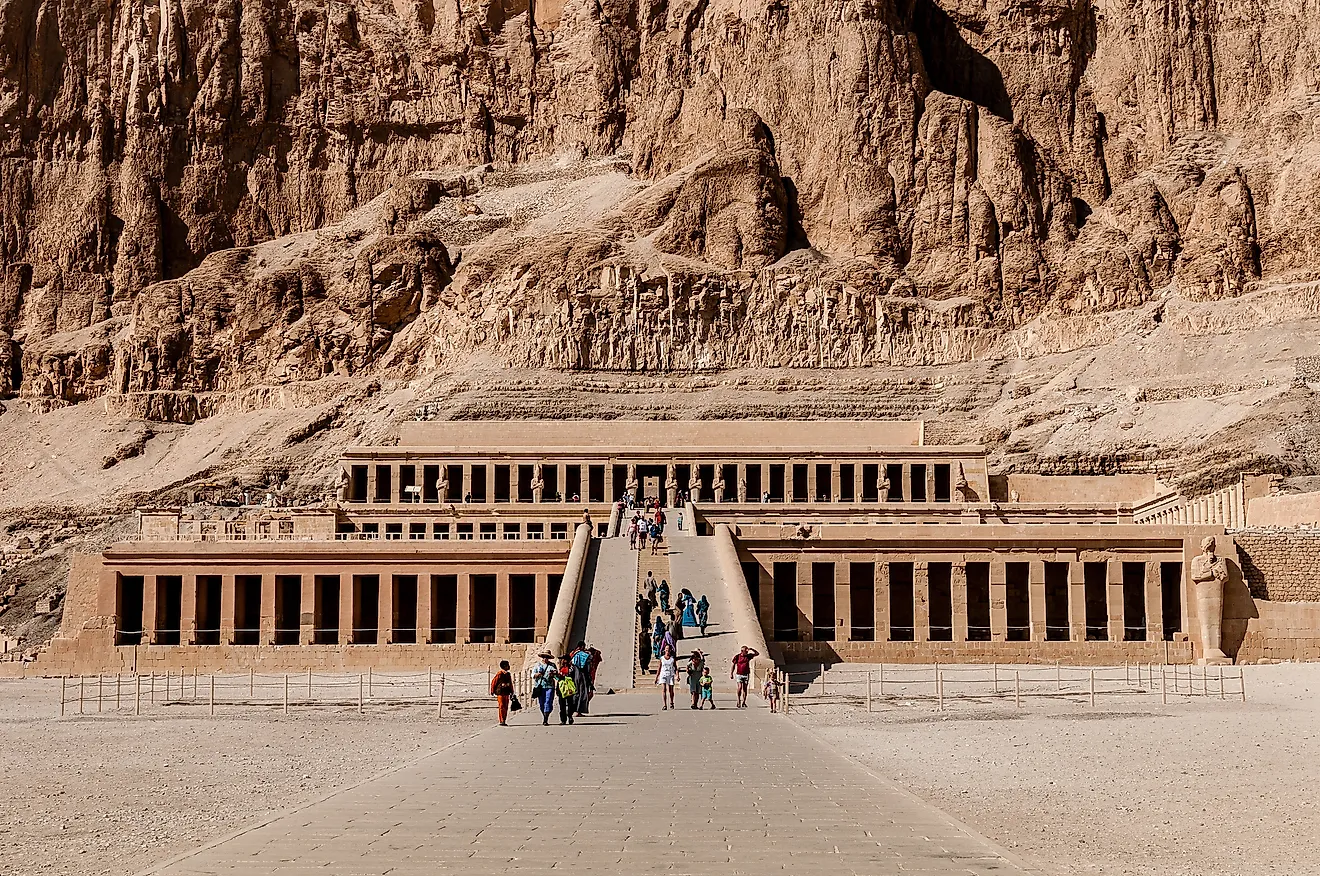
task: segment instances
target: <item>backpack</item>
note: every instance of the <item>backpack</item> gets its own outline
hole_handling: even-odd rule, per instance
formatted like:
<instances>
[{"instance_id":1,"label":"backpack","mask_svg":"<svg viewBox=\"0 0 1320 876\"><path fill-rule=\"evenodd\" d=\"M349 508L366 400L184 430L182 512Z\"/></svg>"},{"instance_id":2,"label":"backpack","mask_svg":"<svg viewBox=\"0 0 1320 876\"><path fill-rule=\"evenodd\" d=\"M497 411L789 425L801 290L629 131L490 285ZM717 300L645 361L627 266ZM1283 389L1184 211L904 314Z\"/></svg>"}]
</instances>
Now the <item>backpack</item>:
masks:
<instances>
[{"instance_id":1,"label":"backpack","mask_svg":"<svg viewBox=\"0 0 1320 876\"><path fill-rule=\"evenodd\" d=\"M558 692L561 697L568 697L576 695L577 691L576 686L571 677L567 676L562 676L558 682Z\"/></svg>"},{"instance_id":2,"label":"backpack","mask_svg":"<svg viewBox=\"0 0 1320 876\"><path fill-rule=\"evenodd\" d=\"M581 650L573 655L572 662L574 666L580 669L588 669L591 661L591 655L589 651L585 650Z\"/></svg>"}]
</instances>

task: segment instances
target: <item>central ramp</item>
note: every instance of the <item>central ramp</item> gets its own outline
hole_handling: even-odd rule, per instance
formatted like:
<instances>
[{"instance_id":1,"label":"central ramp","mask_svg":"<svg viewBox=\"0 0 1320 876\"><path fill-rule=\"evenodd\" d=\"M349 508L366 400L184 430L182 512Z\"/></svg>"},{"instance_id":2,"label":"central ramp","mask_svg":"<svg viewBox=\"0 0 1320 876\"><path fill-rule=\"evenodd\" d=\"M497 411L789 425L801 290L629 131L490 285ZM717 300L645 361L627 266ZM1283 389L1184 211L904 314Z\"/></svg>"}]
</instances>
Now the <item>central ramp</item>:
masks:
<instances>
[{"instance_id":1,"label":"central ramp","mask_svg":"<svg viewBox=\"0 0 1320 876\"><path fill-rule=\"evenodd\" d=\"M734 621L725 583L722 578L714 538L694 535L690 526L683 531L675 530L669 549L670 584L675 598L681 589L686 588L698 599L704 594L710 603L709 620L706 637L701 637L697 628L685 628L685 639L678 643L679 656L684 659L696 648L706 654L717 690L734 690L729 675L732 657L744 643L753 647L751 640L744 640ZM763 672L770 667L769 655L763 653L754 664L758 672ZM728 704L726 699L716 704Z\"/></svg>"},{"instance_id":2,"label":"central ramp","mask_svg":"<svg viewBox=\"0 0 1320 876\"><path fill-rule=\"evenodd\" d=\"M631 689L634 685L635 637L635 612L637 569L637 552L631 549L627 538L596 539L595 566L589 593L584 593L573 635L568 643L570 649L581 639L602 652L603 660L597 674L596 685L597 697L611 689L618 691ZM585 609L585 618L579 617Z\"/></svg>"}]
</instances>

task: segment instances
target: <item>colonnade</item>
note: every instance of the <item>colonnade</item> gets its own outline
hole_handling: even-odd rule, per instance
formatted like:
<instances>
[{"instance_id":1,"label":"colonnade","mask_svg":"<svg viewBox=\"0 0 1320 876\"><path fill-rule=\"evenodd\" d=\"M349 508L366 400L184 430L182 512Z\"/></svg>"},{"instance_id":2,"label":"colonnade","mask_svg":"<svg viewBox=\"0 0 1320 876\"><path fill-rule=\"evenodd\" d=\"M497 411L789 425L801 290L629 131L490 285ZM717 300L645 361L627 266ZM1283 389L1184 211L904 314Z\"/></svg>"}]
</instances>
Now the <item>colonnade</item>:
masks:
<instances>
[{"instance_id":1,"label":"colonnade","mask_svg":"<svg viewBox=\"0 0 1320 876\"><path fill-rule=\"evenodd\" d=\"M1226 528L1240 528L1246 526L1246 502L1243 483L1238 483L1198 498L1186 500L1177 505L1157 511L1154 515L1139 517L1136 522L1175 525L1184 524L1202 524L1222 526Z\"/></svg>"}]
</instances>

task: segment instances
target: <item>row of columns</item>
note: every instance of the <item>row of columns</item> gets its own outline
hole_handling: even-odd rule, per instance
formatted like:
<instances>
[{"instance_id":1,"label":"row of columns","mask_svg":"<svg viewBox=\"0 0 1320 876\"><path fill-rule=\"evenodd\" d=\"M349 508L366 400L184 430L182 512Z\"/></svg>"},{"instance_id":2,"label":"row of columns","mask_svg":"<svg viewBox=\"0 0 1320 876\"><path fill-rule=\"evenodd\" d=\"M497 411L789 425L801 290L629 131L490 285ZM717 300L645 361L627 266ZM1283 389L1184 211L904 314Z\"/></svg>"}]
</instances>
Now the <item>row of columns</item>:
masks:
<instances>
[{"instance_id":1,"label":"row of columns","mask_svg":"<svg viewBox=\"0 0 1320 876\"><path fill-rule=\"evenodd\" d=\"M850 641L852 625L852 585L849 561L834 562L834 618L819 624L814 616L814 589L812 561L798 561L796 579L797 634L800 640L811 640L815 627L835 626L834 641ZM1162 562L1143 561L1144 627L1147 641L1158 641L1164 638ZM1008 641L1008 594L1006 561L990 561L989 566L989 610L990 642ZM1105 597L1107 641L1125 640L1123 561L1109 561L1106 565ZM1047 641L1045 561L1029 561L1028 586L1028 610L1029 642ZM929 562L912 562L913 642L931 641ZM1087 637L1086 598L1083 562L1070 562L1067 593L1069 641L1085 641ZM952 642L967 642L969 626L967 564L952 562L950 578ZM874 636L877 641L891 639L890 571L894 563L874 563ZM774 581L770 570L760 567L760 617L764 630L784 629L774 616Z\"/></svg>"},{"instance_id":2,"label":"row of columns","mask_svg":"<svg viewBox=\"0 0 1320 876\"><path fill-rule=\"evenodd\" d=\"M1143 522L1159 524L1202 524L1222 526L1226 528L1240 528L1246 526L1246 503L1243 484L1239 483L1199 498L1189 500L1180 505L1159 512Z\"/></svg>"},{"instance_id":3,"label":"row of columns","mask_svg":"<svg viewBox=\"0 0 1320 876\"><path fill-rule=\"evenodd\" d=\"M443 572L399 572L369 570L344 573L285 575L266 574L178 575L143 575L142 616L143 643L159 644L159 606L169 579L181 579L179 643L197 644L199 579L212 578L220 581L219 620L219 644L235 644L238 627L237 602L238 578L246 578L260 586L258 645L276 644L277 579L299 578L299 604L296 610L281 613L297 620L297 644L313 644L317 639L317 613L318 580L338 579L338 620L335 638L336 644L353 644L355 609L369 577L377 580L377 608L373 616L378 644L392 644L398 579L416 578L416 600L415 643L429 643L432 639L434 579L452 576L455 580L454 641L464 644L473 640L473 604L480 584L478 579L494 579L494 639L498 644L510 641L511 577L522 575L535 578L533 637L544 638L551 613L551 579L560 575L537 571ZM118 626L122 631L134 621L123 618L121 609ZM293 632L292 624L280 632Z\"/></svg>"}]
</instances>

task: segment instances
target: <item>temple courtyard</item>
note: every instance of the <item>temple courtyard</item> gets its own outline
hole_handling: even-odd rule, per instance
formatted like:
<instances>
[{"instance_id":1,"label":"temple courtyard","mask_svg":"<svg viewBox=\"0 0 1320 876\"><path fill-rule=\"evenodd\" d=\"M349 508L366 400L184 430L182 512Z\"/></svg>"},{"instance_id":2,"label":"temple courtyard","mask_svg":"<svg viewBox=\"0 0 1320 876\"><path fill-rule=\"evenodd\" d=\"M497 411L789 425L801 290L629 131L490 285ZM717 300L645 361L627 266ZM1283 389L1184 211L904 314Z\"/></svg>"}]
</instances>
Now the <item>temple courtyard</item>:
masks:
<instances>
[{"instance_id":1,"label":"temple courtyard","mask_svg":"<svg viewBox=\"0 0 1320 876\"><path fill-rule=\"evenodd\" d=\"M1092 708L1081 698L1025 698L1023 703L952 701L941 714L927 701L890 700L870 714L855 705L803 705L788 717L769 715L757 696L748 712L661 713L653 689L597 698L596 714L571 728L545 727L525 712L500 729L487 705L451 708L440 718L427 706L375 706L358 715L355 703L291 709L230 706L210 718L204 706L159 706L143 714L59 716L59 684L52 679L0 680L1 770L11 815L0 825L0 872L21 874L372 873L572 871L870 873L1291 874L1320 874L1312 840L1320 831L1320 665L1246 666L1247 701L1108 697Z\"/></svg>"}]
</instances>

